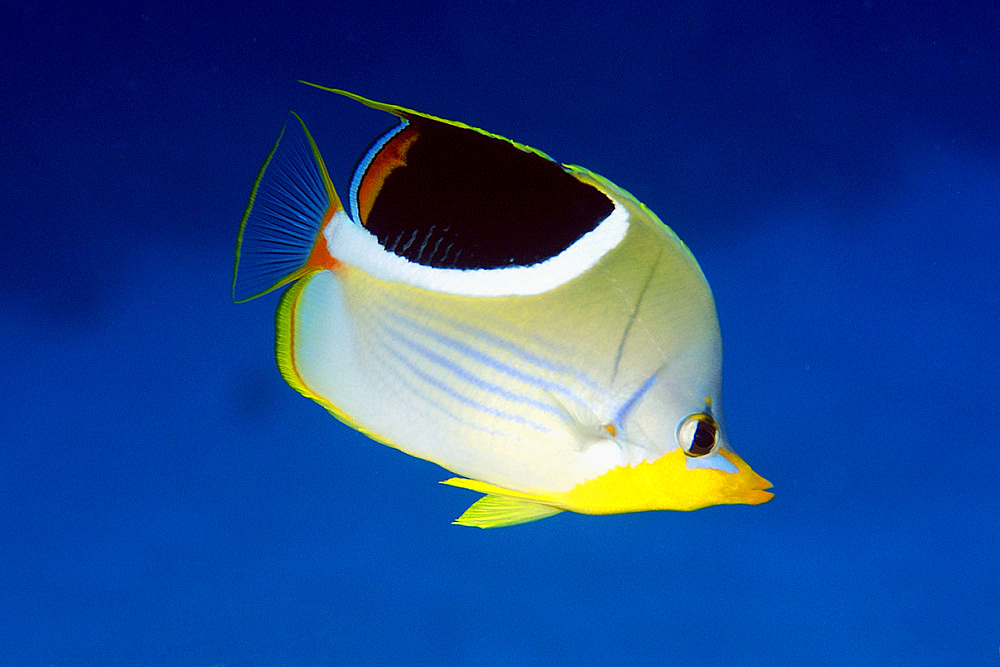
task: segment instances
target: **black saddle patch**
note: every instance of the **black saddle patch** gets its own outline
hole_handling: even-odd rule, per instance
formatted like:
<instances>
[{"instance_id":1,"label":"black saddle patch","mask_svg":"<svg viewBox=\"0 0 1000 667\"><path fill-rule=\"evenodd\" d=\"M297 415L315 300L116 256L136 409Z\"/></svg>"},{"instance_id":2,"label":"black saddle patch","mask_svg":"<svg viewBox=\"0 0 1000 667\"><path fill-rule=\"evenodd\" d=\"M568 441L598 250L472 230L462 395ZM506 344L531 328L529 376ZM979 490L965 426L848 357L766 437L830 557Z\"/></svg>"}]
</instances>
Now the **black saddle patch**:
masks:
<instances>
[{"instance_id":1,"label":"black saddle patch","mask_svg":"<svg viewBox=\"0 0 1000 667\"><path fill-rule=\"evenodd\" d=\"M557 163L479 132L416 116L409 119L409 126L388 140L378 153L389 150L404 158L388 160L392 167L388 173L364 175L383 179L362 222L386 249L413 262L436 268L487 269L535 264L557 255L594 228L614 210L613 202L596 188L578 180Z\"/></svg>"}]
</instances>

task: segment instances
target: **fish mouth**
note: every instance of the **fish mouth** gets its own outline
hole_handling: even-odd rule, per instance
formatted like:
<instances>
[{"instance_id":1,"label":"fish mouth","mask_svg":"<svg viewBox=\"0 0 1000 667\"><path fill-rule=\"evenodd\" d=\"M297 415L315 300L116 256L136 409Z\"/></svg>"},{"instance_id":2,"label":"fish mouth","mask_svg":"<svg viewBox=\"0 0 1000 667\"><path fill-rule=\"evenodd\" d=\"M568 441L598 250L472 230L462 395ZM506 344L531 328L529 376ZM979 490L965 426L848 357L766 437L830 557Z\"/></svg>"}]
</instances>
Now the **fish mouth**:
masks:
<instances>
[{"instance_id":1,"label":"fish mouth","mask_svg":"<svg viewBox=\"0 0 1000 667\"><path fill-rule=\"evenodd\" d=\"M738 468L738 482L731 491L731 503L755 505L766 503L774 497L774 493L768 490L773 488L773 484L753 470L739 455L731 451L721 451L722 455Z\"/></svg>"},{"instance_id":2,"label":"fish mouth","mask_svg":"<svg viewBox=\"0 0 1000 667\"><path fill-rule=\"evenodd\" d=\"M774 488L772 483L755 472L747 466L746 472L750 474L750 479L747 480L750 484L745 493L743 502L753 505L762 504L768 502L774 497L774 493L769 490Z\"/></svg>"},{"instance_id":3,"label":"fish mouth","mask_svg":"<svg viewBox=\"0 0 1000 667\"><path fill-rule=\"evenodd\" d=\"M769 481L760 476L749 468L745 472L741 471L744 475L749 474L749 478L743 486L733 494L733 502L741 504L756 505L762 504L769 501L774 497L774 493L770 489L774 487Z\"/></svg>"},{"instance_id":4,"label":"fish mouth","mask_svg":"<svg viewBox=\"0 0 1000 667\"><path fill-rule=\"evenodd\" d=\"M747 504L761 504L767 502L773 498L775 494L769 489L773 489L773 484L769 481L751 470L749 471L759 479L759 484L754 485L747 493Z\"/></svg>"},{"instance_id":5,"label":"fish mouth","mask_svg":"<svg viewBox=\"0 0 1000 667\"><path fill-rule=\"evenodd\" d=\"M773 492L763 489L753 489L746 492L740 501L741 503L751 505L756 505L765 503L771 500L774 496ZM768 489L773 487L769 485Z\"/></svg>"}]
</instances>

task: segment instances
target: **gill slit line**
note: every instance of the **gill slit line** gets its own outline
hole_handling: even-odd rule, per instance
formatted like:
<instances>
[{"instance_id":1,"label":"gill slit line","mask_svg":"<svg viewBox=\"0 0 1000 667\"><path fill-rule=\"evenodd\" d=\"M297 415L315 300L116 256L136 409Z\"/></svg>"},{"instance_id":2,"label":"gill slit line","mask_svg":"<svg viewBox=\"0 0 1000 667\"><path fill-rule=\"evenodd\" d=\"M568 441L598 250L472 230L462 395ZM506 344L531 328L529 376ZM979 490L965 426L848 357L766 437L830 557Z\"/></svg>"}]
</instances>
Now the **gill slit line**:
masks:
<instances>
[{"instance_id":1,"label":"gill slit line","mask_svg":"<svg viewBox=\"0 0 1000 667\"><path fill-rule=\"evenodd\" d=\"M620 341L616 355L611 378L611 384L613 385L618 373L620 364L623 354L626 341L636 320L639 313L642 302L649 287L658 265L661 259L663 250L660 248L655 260L652 264L641 288L632 312L627 322Z\"/></svg>"}]
</instances>

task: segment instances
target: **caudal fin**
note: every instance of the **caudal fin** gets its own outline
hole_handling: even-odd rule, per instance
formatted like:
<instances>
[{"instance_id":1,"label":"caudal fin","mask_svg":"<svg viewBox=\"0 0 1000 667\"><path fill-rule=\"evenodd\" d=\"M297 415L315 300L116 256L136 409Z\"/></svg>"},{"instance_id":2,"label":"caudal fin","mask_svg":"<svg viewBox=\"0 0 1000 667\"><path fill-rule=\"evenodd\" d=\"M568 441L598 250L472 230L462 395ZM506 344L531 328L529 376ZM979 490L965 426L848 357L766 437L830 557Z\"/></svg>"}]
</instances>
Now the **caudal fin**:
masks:
<instances>
[{"instance_id":1,"label":"caudal fin","mask_svg":"<svg viewBox=\"0 0 1000 667\"><path fill-rule=\"evenodd\" d=\"M312 136L299 116L291 112L289 119L274 145L254 185L248 206L242 221L237 244L232 291L233 298L237 303L253 299L304 275L323 259L314 252L319 244L326 248L320 233L324 226L342 207Z\"/></svg>"}]
</instances>

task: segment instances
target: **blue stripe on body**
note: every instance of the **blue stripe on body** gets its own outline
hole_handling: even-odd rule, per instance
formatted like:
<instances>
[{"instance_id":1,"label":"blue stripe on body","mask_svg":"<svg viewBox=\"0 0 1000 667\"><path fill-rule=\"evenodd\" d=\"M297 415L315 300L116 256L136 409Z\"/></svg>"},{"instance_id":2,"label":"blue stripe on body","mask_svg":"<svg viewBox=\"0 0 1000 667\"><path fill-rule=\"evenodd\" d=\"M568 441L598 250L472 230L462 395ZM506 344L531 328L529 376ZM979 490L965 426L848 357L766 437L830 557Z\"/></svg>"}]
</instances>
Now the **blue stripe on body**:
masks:
<instances>
[{"instance_id":1,"label":"blue stripe on body","mask_svg":"<svg viewBox=\"0 0 1000 667\"><path fill-rule=\"evenodd\" d=\"M449 388L441 386L440 382L418 368L398 350L384 343L377 344L381 337L373 335L369 330L368 340L377 343L366 347L367 353L376 368L389 369L403 367L419 380L437 387L446 393L455 397L461 402L470 404L466 397L456 396ZM488 435L517 439L517 434L493 429L476 422L471 422L462 418L433 399L426 390L418 389L408 378L406 374L398 371L388 373L394 382L398 382L406 391L442 413L455 422ZM383 332L387 329L383 326L378 328ZM474 407L479 407L477 403L470 403ZM380 351L389 354L380 354Z\"/></svg>"},{"instance_id":2,"label":"blue stripe on body","mask_svg":"<svg viewBox=\"0 0 1000 667\"><path fill-rule=\"evenodd\" d=\"M503 362L475 347L423 325L404 315L395 312L394 319L443 345L456 351L473 361L493 369L511 378L551 393L559 394L581 405L588 404L582 397L566 385L554 382L529 373ZM529 363L547 370L583 380L588 389L601 392L598 386L576 370L538 357L510 341L492 335L475 328L454 324L458 328L472 336L512 352Z\"/></svg>"},{"instance_id":3,"label":"blue stripe on body","mask_svg":"<svg viewBox=\"0 0 1000 667\"><path fill-rule=\"evenodd\" d=\"M450 325L459 330L483 341L511 352L518 356L526 362L557 374L568 375L590 390L600 393L604 391L602 387L579 369L538 356L511 341L462 323L449 321Z\"/></svg>"},{"instance_id":4,"label":"blue stripe on body","mask_svg":"<svg viewBox=\"0 0 1000 667\"><path fill-rule=\"evenodd\" d=\"M445 382L420 369L401 353L394 349L388 348L391 355L408 370L424 382L459 402L470 407L497 418L530 427L538 431L545 433L550 430L547 426L532 421L521 415L510 413L476 401L456 390ZM499 432L465 421L422 392L413 390L414 393L433 405L453 419L469 426L497 435L511 435L506 433Z\"/></svg>"},{"instance_id":5,"label":"blue stripe on body","mask_svg":"<svg viewBox=\"0 0 1000 667\"><path fill-rule=\"evenodd\" d=\"M412 394L446 415L452 420L462 425L490 435L497 435L507 438L517 438L514 434L489 428L481 424L463 419L433 399L424 391L420 391L404 379L397 373L394 377ZM400 364L422 381L437 387L446 393L453 394L440 381L417 368L397 350L389 349L389 354ZM465 402L462 396L456 396L461 402Z\"/></svg>"},{"instance_id":6,"label":"blue stripe on body","mask_svg":"<svg viewBox=\"0 0 1000 667\"><path fill-rule=\"evenodd\" d=\"M481 424L465 420L435 401L424 391L418 390L412 383L407 380L405 374L396 372L392 374L393 380L402 385L410 394L427 403L432 407L445 415L452 420L467 427L474 429L489 435L511 438L517 438L514 434L489 428ZM397 350L383 346L392 359L387 359L380 355L377 361L385 367L392 367L395 362L404 367L423 381L427 380L426 374L418 369Z\"/></svg>"},{"instance_id":7,"label":"blue stripe on body","mask_svg":"<svg viewBox=\"0 0 1000 667\"><path fill-rule=\"evenodd\" d=\"M497 384L485 380L464 368L459 364L414 341L402 333L390 328L384 330L398 342L416 352L433 363L447 370L463 381L483 391L488 392L510 401L527 405L555 415L561 416L563 412L551 404L530 397L515 393Z\"/></svg>"},{"instance_id":8,"label":"blue stripe on body","mask_svg":"<svg viewBox=\"0 0 1000 667\"><path fill-rule=\"evenodd\" d=\"M658 377L658 373L655 373L649 378L629 397L626 400L615 416L614 421L615 425L621 425L625 419L628 413L634 405L653 385Z\"/></svg>"},{"instance_id":9,"label":"blue stripe on body","mask_svg":"<svg viewBox=\"0 0 1000 667\"><path fill-rule=\"evenodd\" d=\"M542 424L532 421L521 415L501 410L474 400L453 388L452 386L420 369L397 350L387 346L387 350L414 375L427 384L437 389L451 398L461 403L484 413L503 420L526 426L541 432L549 432L549 428ZM410 345L408 340L400 333L388 328L384 330L393 338L412 348L420 346ZM415 390L416 394L421 396L457 420L463 421L421 392ZM415 349L418 353L422 353L420 349ZM424 349L427 353L431 351Z\"/></svg>"}]
</instances>

